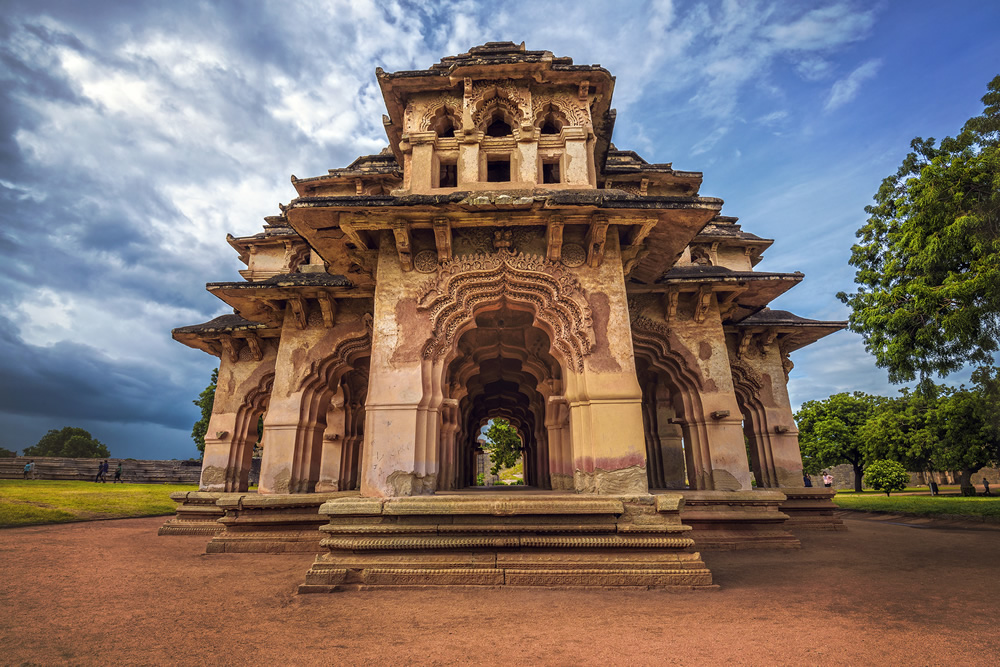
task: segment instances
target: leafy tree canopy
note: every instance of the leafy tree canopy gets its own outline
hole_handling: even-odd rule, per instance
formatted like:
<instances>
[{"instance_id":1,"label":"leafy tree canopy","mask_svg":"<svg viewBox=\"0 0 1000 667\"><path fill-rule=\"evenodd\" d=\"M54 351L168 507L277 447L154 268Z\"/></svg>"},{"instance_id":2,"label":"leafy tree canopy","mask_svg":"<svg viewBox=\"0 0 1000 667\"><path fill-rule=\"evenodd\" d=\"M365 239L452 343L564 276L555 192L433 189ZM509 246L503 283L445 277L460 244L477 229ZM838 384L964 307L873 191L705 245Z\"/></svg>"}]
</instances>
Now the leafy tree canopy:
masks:
<instances>
[{"instance_id":1,"label":"leafy tree canopy","mask_svg":"<svg viewBox=\"0 0 1000 667\"><path fill-rule=\"evenodd\" d=\"M888 498L892 491L902 491L910 481L910 477L903 465L896 461L888 460L875 460L867 466L864 477L869 486L876 490L885 492Z\"/></svg>"},{"instance_id":2,"label":"leafy tree canopy","mask_svg":"<svg viewBox=\"0 0 1000 667\"><path fill-rule=\"evenodd\" d=\"M201 393L198 399L192 402L201 409L201 418L193 425L192 434L193 439L199 452L203 455L205 448L205 437L208 427L210 418L214 407L214 401L218 378L218 368L212 370L210 383Z\"/></svg>"},{"instance_id":3,"label":"leafy tree canopy","mask_svg":"<svg viewBox=\"0 0 1000 667\"><path fill-rule=\"evenodd\" d=\"M16 451L9 450L0 446L0 458L13 458L17 456Z\"/></svg>"},{"instance_id":4,"label":"leafy tree canopy","mask_svg":"<svg viewBox=\"0 0 1000 667\"><path fill-rule=\"evenodd\" d=\"M928 383L918 393L903 389L895 399L858 393L837 394L823 400L805 402L796 416L805 471L813 475L825 467L849 462L855 469L855 491L861 491L861 478L872 461L889 459L898 462L908 471L960 471L963 493L974 494L971 476L982 467L1000 464L1000 368L982 367L973 374L973 386L956 388Z\"/></svg>"},{"instance_id":5,"label":"leafy tree canopy","mask_svg":"<svg viewBox=\"0 0 1000 667\"><path fill-rule=\"evenodd\" d=\"M933 138L912 140L912 152L907 155L897 173L886 178L866 211L870 217L857 234L859 241L852 249L851 264L858 269L854 278L859 290L852 294L839 293L838 297L851 307L850 328L863 335L868 350L874 354L878 365L888 369L891 381L927 380L933 372L943 376L969 363L978 364L991 363L1000 337L1000 75L988 84L983 115L970 119L956 138L947 137L937 146Z\"/></svg>"},{"instance_id":6,"label":"leafy tree canopy","mask_svg":"<svg viewBox=\"0 0 1000 667\"><path fill-rule=\"evenodd\" d=\"M24 449L24 456L88 458L108 458L110 454L107 446L97 440L86 430L76 427L65 427L60 430L50 430L42 437L36 445Z\"/></svg>"},{"instance_id":7,"label":"leafy tree canopy","mask_svg":"<svg viewBox=\"0 0 1000 667\"><path fill-rule=\"evenodd\" d=\"M499 473L500 469L514 466L521 456L521 448L522 444L516 430L507 420L500 418L492 419L490 425L485 434L488 441L483 447L488 451L492 465L491 474L495 475Z\"/></svg>"},{"instance_id":8,"label":"leafy tree canopy","mask_svg":"<svg viewBox=\"0 0 1000 667\"><path fill-rule=\"evenodd\" d=\"M869 395L862 392L854 392L853 394L843 393L833 395L823 400L805 402L795 416L799 431L799 437L804 469L807 473L815 474L824 468L845 463L851 464L855 472L855 490L860 491L864 465L868 459L868 444L862 433L862 428L875 412L879 404L886 400L882 397Z\"/></svg>"},{"instance_id":9,"label":"leafy tree canopy","mask_svg":"<svg viewBox=\"0 0 1000 667\"><path fill-rule=\"evenodd\" d=\"M996 399L995 390L1000 381L1000 369L992 368L978 369L974 377L975 385L968 389L963 385L957 389L939 387L940 396L927 419L928 436L934 443L930 464L931 469L961 471L960 483L963 494L971 495L975 493L970 477L981 467L1000 464L1000 406Z\"/></svg>"}]
</instances>

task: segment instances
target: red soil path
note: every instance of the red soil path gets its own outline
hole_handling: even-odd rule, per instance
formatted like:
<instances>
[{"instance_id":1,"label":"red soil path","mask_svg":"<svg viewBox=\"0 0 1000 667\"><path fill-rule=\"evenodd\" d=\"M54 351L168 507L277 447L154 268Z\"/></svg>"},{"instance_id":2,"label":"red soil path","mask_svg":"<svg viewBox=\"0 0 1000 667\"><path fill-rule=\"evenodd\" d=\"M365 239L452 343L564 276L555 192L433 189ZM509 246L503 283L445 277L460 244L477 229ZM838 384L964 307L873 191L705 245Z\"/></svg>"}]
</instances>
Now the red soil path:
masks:
<instances>
[{"instance_id":1,"label":"red soil path","mask_svg":"<svg viewBox=\"0 0 1000 667\"><path fill-rule=\"evenodd\" d=\"M155 535L162 517L0 530L0 664L220 664L628 664L819 664L996 665L1000 660L1000 531L908 527L882 521L848 520L846 533L802 533L803 550L714 553L704 555L722 589L715 592L685 592L582 590L392 590L315 595L294 594L313 558L309 555L204 554L205 537Z\"/></svg>"}]
</instances>

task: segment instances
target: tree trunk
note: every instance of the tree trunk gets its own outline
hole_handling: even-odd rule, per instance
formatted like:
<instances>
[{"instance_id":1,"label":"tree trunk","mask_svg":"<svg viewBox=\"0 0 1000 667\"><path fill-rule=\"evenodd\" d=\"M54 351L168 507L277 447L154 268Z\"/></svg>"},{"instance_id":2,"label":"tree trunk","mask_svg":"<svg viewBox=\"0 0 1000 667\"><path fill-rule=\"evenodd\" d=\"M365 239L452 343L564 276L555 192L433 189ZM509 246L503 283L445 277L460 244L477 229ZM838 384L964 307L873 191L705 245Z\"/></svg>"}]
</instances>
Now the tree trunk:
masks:
<instances>
[{"instance_id":1,"label":"tree trunk","mask_svg":"<svg viewBox=\"0 0 1000 667\"><path fill-rule=\"evenodd\" d=\"M856 463L851 463L854 470L855 480L855 492L861 493L863 489L862 484L863 473L863 469L861 465Z\"/></svg>"},{"instance_id":2,"label":"tree trunk","mask_svg":"<svg viewBox=\"0 0 1000 667\"><path fill-rule=\"evenodd\" d=\"M961 470L959 483L960 483L961 496L975 496L976 494L975 488L971 480L972 474L976 471L970 468L965 468Z\"/></svg>"}]
</instances>

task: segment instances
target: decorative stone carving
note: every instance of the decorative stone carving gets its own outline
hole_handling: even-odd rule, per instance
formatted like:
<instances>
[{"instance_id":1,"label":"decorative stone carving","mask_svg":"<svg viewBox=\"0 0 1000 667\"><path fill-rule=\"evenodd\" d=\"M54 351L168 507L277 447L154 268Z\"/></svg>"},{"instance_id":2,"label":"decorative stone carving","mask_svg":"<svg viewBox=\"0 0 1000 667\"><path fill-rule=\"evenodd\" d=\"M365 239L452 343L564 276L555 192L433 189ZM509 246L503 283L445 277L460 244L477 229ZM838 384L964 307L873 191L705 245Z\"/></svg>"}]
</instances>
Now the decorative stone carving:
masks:
<instances>
[{"instance_id":1,"label":"decorative stone carving","mask_svg":"<svg viewBox=\"0 0 1000 667\"><path fill-rule=\"evenodd\" d=\"M731 372L734 386L738 392L742 392L751 397L759 395L763 387L763 383L758 373L746 363L738 359L731 361Z\"/></svg>"},{"instance_id":2,"label":"decorative stone carving","mask_svg":"<svg viewBox=\"0 0 1000 667\"><path fill-rule=\"evenodd\" d=\"M571 126L590 126L589 114L586 108L581 106L580 102L567 93L556 93L547 95L532 94L532 116L536 125L540 124L542 118L550 105L554 106L567 120Z\"/></svg>"},{"instance_id":3,"label":"decorative stone carving","mask_svg":"<svg viewBox=\"0 0 1000 667\"><path fill-rule=\"evenodd\" d=\"M429 131L433 129L431 126L435 116L438 115L439 111L443 108L451 112L447 114L456 123L456 127L461 127L460 117L463 104L462 99L455 95L445 94L428 103L415 128L418 131Z\"/></svg>"},{"instance_id":4,"label":"decorative stone carving","mask_svg":"<svg viewBox=\"0 0 1000 667\"><path fill-rule=\"evenodd\" d=\"M436 278L425 283L418 296L418 309L430 312L433 334L423 349L423 357L436 359L450 348L460 327L473 319L476 306L503 299L532 305L535 317L550 329L553 347L563 355L570 366L579 372L583 370L584 358L590 353L595 340L590 309L583 291L576 279L559 265L541 256L501 250L493 254L458 257L441 265Z\"/></svg>"},{"instance_id":5,"label":"decorative stone carving","mask_svg":"<svg viewBox=\"0 0 1000 667\"><path fill-rule=\"evenodd\" d=\"M522 121L528 108L528 101L520 89L510 80L486 80L474 83L471 97L473 110L472 119L475 126L482 129L490 113L499 107L508 112L516 125Z\"/></svg>"},{"instance_id":6,"label":"decorative stone carving","mask_svg":"<svg viewBox=\"0 0 1000 667\"><path fill-rule=\"evenodd\" d=\"M416 254L414 258L414 268L421 273L432 273L438 268L438 252L430 250L425 250Z\"/></svg>"},{"instance_id":7,"label":"decorative stone carving","mask_svg":"<svg viewBox=\"0 0 1000 667\"><path fill-rule=\"evenodd\" d=\"M561 251L561 260L563 265L570 268L575 268L581 266L586 262L587 254L584 248L577 244L563 244Z\"/></svg>"}]
</instances>

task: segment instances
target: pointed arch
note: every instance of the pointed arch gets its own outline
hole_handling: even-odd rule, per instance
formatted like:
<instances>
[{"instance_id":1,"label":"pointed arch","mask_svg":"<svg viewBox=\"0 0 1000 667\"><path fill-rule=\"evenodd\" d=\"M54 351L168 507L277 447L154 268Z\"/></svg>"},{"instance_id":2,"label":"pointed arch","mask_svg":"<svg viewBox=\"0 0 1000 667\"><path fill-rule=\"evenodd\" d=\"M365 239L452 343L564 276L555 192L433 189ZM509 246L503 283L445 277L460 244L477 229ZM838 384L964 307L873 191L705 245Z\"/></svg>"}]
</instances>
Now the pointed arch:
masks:
<instances>
[{"instance_id":1,"label":"pointed arch","mask_svg":"<svg viewBox=\"0 0 1000 667\"><path fill-rule=\"evenodd\" d=\"M590 352L595 341L591 311L584 292L575 279L559 265L540 256L516 253L503 249L493 254L465 256L445 262L438 270L438 276L425 284L418 301L418 309L429 312L433 332L423 349L423 358L437 360L450 350L458 334L472 323L478 309L501 300L528 307L542 326L546 328L554 349L578 372L583 371L584 359Z\"/></svg>"}]
</instances>

